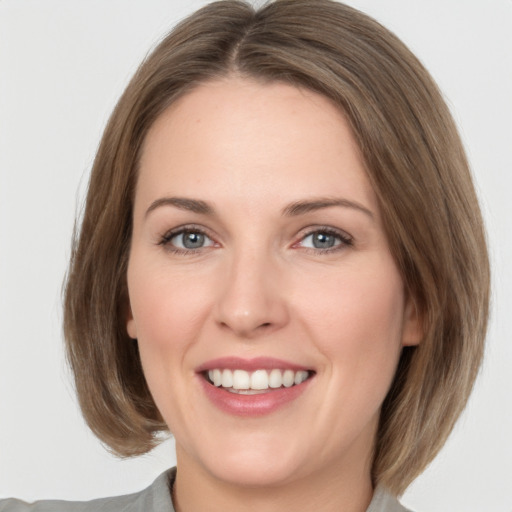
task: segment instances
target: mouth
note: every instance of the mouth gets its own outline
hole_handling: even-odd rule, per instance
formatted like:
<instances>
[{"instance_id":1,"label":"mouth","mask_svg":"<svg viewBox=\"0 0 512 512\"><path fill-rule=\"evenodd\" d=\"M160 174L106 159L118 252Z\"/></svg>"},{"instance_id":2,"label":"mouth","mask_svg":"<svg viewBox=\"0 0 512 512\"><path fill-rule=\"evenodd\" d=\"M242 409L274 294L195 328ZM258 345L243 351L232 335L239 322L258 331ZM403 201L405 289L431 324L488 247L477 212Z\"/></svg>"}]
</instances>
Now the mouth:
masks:
<instances>
[{"instance_id":1,"label":"mouth","mask_svg":"<svg viewBox=\"0 0 512 512\"><path fill-rule=\"evenodd\" d=\"M212 404L225 413L241 417L261 417L292 405L309 389L316 373L314 370L290 361L268 357L261 357L250 359L235 357L223 357L203 363L196 370L196 374L202 384L203 391Z\"/></svg>"},{"instance_id":2,"label":"mouth","mask_svg":"<svg viewBox=\"0 0 512 512\"><path fill-rule=\"evenodd\" d=\"M307 370L281 369L278 368L258 369L251 371L240 369L215 368L202 372L203 377L212 385L228 392L243 395L252 395L268 393L284 388L291 388L299 385L312 377L315 372Z\"/></svg>"}]
</instances>

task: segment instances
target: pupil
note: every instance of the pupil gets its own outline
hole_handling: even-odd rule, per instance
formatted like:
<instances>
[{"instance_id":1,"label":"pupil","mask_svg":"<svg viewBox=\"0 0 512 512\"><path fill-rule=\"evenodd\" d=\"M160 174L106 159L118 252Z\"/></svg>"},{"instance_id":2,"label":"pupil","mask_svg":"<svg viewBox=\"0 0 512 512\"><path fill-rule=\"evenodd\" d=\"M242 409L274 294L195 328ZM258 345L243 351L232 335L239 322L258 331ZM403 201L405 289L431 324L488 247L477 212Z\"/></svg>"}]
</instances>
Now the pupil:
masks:
<instances>
[{"instance_id":1,"label":"pupil","mask_svg":"<svg viewBox=\"0 0 512 512\"><path fill-rule=\"evenodd\" d=\"M315 248L330 248L334 246L335 244L335 236L324 233L318 233L314 235L313 240L313 244Z\"/></svg>"},{"instance_id":2,"label":"pupil","mask_svg":"<svg viewBox=\"0 0 512 512\"><path fill-rule=\"evenodd\" d=\"M185 233L183 239L183 244L185 248L193 249L202 247L204 243L204 235L200 233L191 232L189 233Z\"/></svg>"}]
</instances>

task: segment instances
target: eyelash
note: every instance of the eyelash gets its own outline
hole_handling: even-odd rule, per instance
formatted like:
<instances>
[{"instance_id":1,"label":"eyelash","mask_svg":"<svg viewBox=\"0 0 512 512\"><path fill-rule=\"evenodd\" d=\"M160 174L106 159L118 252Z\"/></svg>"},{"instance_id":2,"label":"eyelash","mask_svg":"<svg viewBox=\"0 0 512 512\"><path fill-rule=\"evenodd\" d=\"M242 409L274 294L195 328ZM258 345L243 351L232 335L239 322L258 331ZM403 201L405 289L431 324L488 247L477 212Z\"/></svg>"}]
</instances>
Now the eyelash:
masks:
<instances>
[{"instance_id":1,"label":"eyelash","mask_svg":"<svg viewBox=\"0 0 512 512\"><path fill-rule=\"evenodd\" d=\"M185 248L184 249L174 246L170 243L173 238L188 233L198 234L203 236L215 243L205 230L199 227L192 225L188 225L173 229L164 234L158 244L164 247L168 251L174 254L183 255L191 255L196 254L206 247L192 248L189 249Z\"/></svg>"},{"instance_id":2,"label":"eyelash","mask_svg":"<svg viewBox=\"0 0 512 512\"><path fill-rule=\"evenodd\" d=\"M304 247L303 249L309 253L316 254L327 254L343 250L353 245L354 241L347 233L330 227L316 227L311 229L302 235L299 241L293 244L294 247L303 242L309 237L316 234L323 234L337 238L339 243L329 248L319 249L321 248L312 248Z\"/></svg>"},{"instance_id":3,"label":"eyelash","mask_svg":"<svg viewBox=\"0 0 512 512\"><path fill-rule=\"evenodd\" d=\"M303 250L312 254L327 254L343 250L347 247L353 246L354 242L353 238L341 231L330 227L316 227L302 234L298 242L295 242L291 247L300 247L299 243L302 243L309 237L316 234L323 234L335 237L340 241L332 247L323 249L319 248L303 247ZM193 255L210 246L204 247L184 249L174 246L170 243L173 238L188 233L192 233L204 236L215 244L215 242L202 227L192 226L183 226L166 232L161 238L157 245L163 246L168 251L174 254L183 255Z\"/></svg>"}]
</instances>

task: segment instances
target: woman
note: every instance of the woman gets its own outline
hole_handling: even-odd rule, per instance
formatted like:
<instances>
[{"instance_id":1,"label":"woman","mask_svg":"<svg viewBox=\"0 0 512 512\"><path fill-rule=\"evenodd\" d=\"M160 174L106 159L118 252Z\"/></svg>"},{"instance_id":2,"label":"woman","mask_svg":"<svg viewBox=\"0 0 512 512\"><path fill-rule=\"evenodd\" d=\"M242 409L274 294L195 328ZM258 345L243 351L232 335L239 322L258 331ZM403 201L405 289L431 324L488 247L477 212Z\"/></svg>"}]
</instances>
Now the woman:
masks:
<instances>
[{"instance_id":1,"label":"woman","mask_svg":"<svg viewBox=\"0 0 512 512\"><path fill-rule=\"evenodd\" d=\"M431 78L403 44L374 21L344 5L323 1L280 0L255 12L244 3L220 2L202 9L175 29L145 61L123 95L107 127L93 169L82 225L75 246L66 288L65 327L69 355L84 416L96 435L121 456L144 454L156 444L158 432L170 430L176 438L178 469L162 476L151 488L138 495L84 505L85 509L138 510L158 510L273 510L281 508L369 511L404 510L395 499L432 459L444 442L467 399L480 363L488 311L488 267L482 223L463 150L450 115ZM25 510L20 503L4 502L5 510ZM69 503L38 506L71 509Z\"/></svg>"}]
</instances>

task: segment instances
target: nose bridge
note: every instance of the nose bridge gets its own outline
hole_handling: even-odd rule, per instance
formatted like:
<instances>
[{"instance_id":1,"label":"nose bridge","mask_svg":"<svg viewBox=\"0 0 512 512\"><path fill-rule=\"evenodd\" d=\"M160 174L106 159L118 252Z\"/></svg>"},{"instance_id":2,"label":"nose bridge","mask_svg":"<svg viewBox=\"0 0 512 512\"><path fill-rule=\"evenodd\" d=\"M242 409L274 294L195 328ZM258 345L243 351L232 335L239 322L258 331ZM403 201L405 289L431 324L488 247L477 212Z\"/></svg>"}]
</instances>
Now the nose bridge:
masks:
<instances>
[{"instance_id":1,"label":"nose bridge","mask_svg":"<svg viewBox=\"0 0 512 512\"><path fill-rule=\"evenodd\" d=\"M288 313L284 294L280 284L278 263L269 251L251 244L237 250L233 250L226 264L223 280L216 307L217 321L221 326L229 329L239 336L251 338L263 332L268 332L282 327L288 320Z\"/></svg>"}]
</instances>

